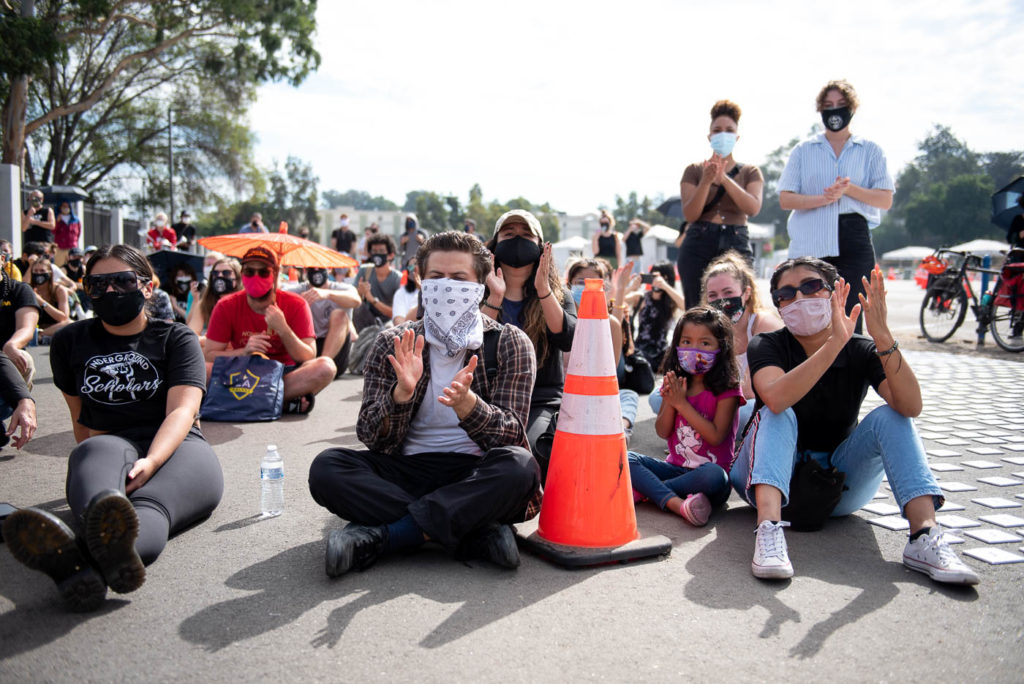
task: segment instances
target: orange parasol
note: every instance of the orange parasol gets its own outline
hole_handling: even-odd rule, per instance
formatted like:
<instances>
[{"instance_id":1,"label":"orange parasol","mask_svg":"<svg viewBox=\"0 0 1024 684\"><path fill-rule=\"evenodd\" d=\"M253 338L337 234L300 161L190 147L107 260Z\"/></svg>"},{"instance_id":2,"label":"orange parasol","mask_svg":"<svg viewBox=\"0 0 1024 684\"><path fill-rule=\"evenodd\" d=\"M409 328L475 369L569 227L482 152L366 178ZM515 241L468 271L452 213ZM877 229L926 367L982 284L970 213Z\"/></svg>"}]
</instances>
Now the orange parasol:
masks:
<instances>
[{"instance_id":1,"label":"orange parasol","mask_svg":"<svg viewBox=\"0 0 1024 684\"><path fill-rule=\"evenodd\" d=\"M197 242L211 250L217 251L229 256L242 257L249 248L258 245L265 246L278 254L282 266L294 266L308 268L347 268L360 266L356 260L337 251L297 236L280 233L245 233L202 237Z\"/></svg>"}]
</instances>

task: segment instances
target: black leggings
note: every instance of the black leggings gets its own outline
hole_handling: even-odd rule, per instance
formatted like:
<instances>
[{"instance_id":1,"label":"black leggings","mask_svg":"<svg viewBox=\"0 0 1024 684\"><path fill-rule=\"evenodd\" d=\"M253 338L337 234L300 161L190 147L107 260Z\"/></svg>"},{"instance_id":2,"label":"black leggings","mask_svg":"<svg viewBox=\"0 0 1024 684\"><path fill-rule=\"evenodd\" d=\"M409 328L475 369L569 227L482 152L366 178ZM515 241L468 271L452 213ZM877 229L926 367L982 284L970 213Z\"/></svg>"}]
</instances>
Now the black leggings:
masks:
<instances>
[{"instance_id":1,"label":"black leggings","mask_svg":"<svg viewBox=\"0 0 1024 684\"><path fill-rule=\"evenodd\" d=\"M875 256L870 231L865 217L856 213L840 214L838 221L839 256L833 257L825 257L823 260L835 266L839 274L850 286L850 292L845 304L845 308L847 315L859 301L858 295L866 292L861 277L869 277L875 263ZM855 330L858 334L862 332L864 315L860 315L857 320Z\"/></svg>"},{"instance_id":2,"label":"black leggings","mask_svg":"<svg viewBox=\"0 0 1024 684\"><path fill-rule=\"evenodd\" d=\"M162 551L170 535L211 514L220 501L223 491L223 475L217 456L198 430L193 429L174 453L144 485L129 495L139 520L139 534L136 544L136 551L146 565L152 563ZM106 489L117 489L124 493L127 475L135 461L146 455L153 434L143 435L130 433L98 435L85 440L72 451L69 461L66 488L66 496L76 522L81 526L86 507L97 493Z\"/></svg>"},{"instance_id":3,"label":"black leggings","mask_svg":"<svg viewBox=\"0 0 1024 684\"><path fill-rule=\"evenodd\" d=\"M686 308L692 308L700 303L702 278L706 268L716 257L731 249L736 250L747 260L748 264L752 264L752 252L750 247L747 226L716 224L705 221L698 221L688 225L677 259L677 265L681 281Z\"/></svg>"}]
</instances>

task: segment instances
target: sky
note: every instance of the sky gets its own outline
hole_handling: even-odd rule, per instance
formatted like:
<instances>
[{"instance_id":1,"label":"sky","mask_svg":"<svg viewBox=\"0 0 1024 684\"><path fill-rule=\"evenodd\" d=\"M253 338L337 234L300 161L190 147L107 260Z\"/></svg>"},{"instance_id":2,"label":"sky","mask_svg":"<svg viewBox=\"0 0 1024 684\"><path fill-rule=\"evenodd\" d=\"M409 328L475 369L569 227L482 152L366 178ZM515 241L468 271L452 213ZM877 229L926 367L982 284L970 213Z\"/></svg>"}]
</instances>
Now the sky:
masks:
<instances>
[{"instance_id":1,"label":"sky","mask_svg":"<svg viewBox=\"0 0 1024 684\"><path fill-rule=\"evenodd\" d=\"M759 165L771 151L808 132L821 118L815 110L815 94L829 80L843 78L854 84L861 101L850 130L882 145L894 178L936 123L948 126L975 151L1024 150L1024 0L862 1L847 3L769 0L728 2L652 1L408 1L341 2L321 0L317 13L320 68L296 88L283 83L263 86L249 120L258 137L257 159L266 166L294 155L312 164L322 190L362 190L403 204L406 191L424 189L467 200L470 187L479 182L486 201L522 197L574 215L614 205L615 195L676 196L683 168L708 156L709 109L717 99L730 98L743 108L734 158Z\"/></svg>"}]
</instances>

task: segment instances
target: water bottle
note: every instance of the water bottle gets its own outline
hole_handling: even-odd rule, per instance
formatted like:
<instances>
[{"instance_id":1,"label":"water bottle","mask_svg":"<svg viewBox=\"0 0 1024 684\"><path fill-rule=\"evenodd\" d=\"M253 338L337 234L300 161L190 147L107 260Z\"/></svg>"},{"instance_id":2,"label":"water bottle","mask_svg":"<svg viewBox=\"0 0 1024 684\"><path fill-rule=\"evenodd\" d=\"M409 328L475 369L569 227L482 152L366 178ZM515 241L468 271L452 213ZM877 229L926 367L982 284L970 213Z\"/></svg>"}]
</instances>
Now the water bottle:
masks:
<instances>
[{"instance_id":1,"label":"water bottle","mask_svg":"<svg viewBox=\"0 0 1024 684\"><path fill-rule=\"evenodd\" d=\"M990 291L984 293L981 299L981 304L982 308L987 308L991 303L993 299L993 293L990 289Z\"/></svg>"},{"instance_id":2,"label":"water bottle","mask_svg":"<svg viewBox=\"0 0 1024 684\"><path fill-rule=\"evenodd\" d=\"M263 517L272 517L280 515L283 511L284 505L284 476L283 459L277 449L277 445L269 444L260 465L261 495L261 511Z\"/></svg>"}]
</instances>

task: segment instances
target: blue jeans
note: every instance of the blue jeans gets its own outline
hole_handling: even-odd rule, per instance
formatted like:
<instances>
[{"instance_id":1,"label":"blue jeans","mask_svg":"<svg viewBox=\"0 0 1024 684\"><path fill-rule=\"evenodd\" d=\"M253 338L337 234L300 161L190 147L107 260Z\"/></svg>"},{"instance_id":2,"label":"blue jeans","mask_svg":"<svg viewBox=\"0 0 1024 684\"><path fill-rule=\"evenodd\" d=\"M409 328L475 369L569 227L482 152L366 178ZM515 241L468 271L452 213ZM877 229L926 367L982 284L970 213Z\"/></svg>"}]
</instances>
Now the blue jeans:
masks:
<instances>
[{"instance_id":1,"label":"blue jeans","mask_svg":"<svg viewBox=\"0 0 1024 684\"><path fill-rule=\"evenodd\" d=\"M713 506L719 506L727 500L730 493L729 478L724 469L714 463L705 463L694 469L683 467L630 451L628 455L630 474L633 489L649 498L664 510L669 499L675 496L684 499L691 494L703 493L707 496Z\"/></svg>"},{"instance_id":2,"label":"blue jeans","mask_svg":"<svg viewBox=\"0 0 1024 684\"><path fill-rule=\"evenodd\" d=\"M871 411L831 455L831 464L845 474L846 490L831 516L845 516L861 508L870 501L878 490L884 473L902 512L907 502L922 495L931 495L936 509L942 506L944 498L927 464L924 447L911 419L902 416L886 404ZM749 504L756 506L753 485L767 484L781 490L783 507L788 504L790 480L795 466L801 455L797 450L797 419L791 408L777 415L766 407L762 407L741 446L731 470L730 478L733 487ZM827 467L828 454L824 452L803 452Z\"/></svg>"},{"instance_id":3,"label":"blue jeans","mask_svg":"<svg viewBox=\"0 0 1024 684\"><path fill-rule=\"evenodd\" d=\"M621 416L628 421L631 427L635 426L639 402L639 396L635 391L627 389L621 389L619 393L621 412Z\"/></svg>"}]
</instances>

